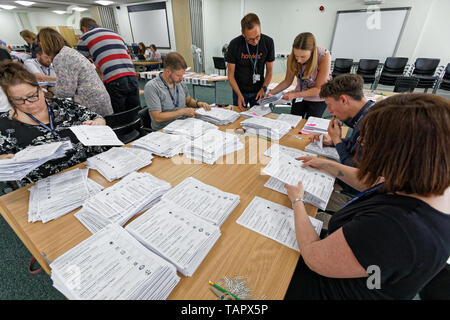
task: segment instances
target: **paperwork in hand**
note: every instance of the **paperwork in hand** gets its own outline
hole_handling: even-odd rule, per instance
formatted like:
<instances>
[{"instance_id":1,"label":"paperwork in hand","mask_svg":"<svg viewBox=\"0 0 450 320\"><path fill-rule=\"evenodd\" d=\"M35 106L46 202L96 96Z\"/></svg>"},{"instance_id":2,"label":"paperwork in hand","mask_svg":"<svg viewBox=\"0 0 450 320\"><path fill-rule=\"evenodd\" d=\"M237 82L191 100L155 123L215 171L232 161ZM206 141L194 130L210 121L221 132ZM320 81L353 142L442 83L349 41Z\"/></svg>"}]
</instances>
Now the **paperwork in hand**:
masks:
<instances>
[{"instance_id":1,"label":"paperwork in hand","mask_svg":"<svg viewBox=\"0 0 450 320\"><path fill-rule=\"evenodd\" d=\"M260 99L258 103L261 106L265 106L271 104L275 105L276 104L287 104L291 103L291 100L286 100L282 99L282 97L285 93L284 92L280 92L280 93L264 98Z\"/></svg>"},{"instance_id":2,"label":"paperwork in hand","mask_svg":"<svg viewBox=\"0 0 450 320\"><path fill-rule=\"evenodd\" d=\"M65 152L71 145L70 141L65 142L55 142L41 145L29 146L15 154L13 158L0 160L0 181L8 181L21 180L29 173L43 164L51 160L63 157L65 156Z\"/></svg>"},{"instance_id":3,"label":"paperwork in hand","mask_svg":"<svg viewBox=\"0 0 450 320\"><path fill-rule=\"evenodd\" d=\"M333 176L318 170L309 167L303 168L301 166L303 162L294 159L281 153L280 156L272 159L267 166L263 168L262 172L281 181L282 183L297 186L298 182L301 181L305 192L305 202L308 198L308 202L324 210L326 207L333 191L335 179Z\"/></svg>"},{"instance_id":4,"label":"paperwork in hand","mask_svg":"<svg viewBox=\"0 0 450 320\"><path fill-rule=\"evenodd\" d=\"M185 156L189 158L211 164L215 163L221 156L243 149L244 145L236 135L235 135L218 130L208 130L205 134L186 144L184 151Z\"/></svg>"},{"instance_id":5,"label":"paperwork in hand","mask_svg":"<svg viewBox=\"0 0 450 320\"><path fill-rule=\"evenodd\" d=\"M314 134L312 133L321 134L327 134L328 132L328 128L330 121L331 120L310 116L302 129L302 134Z\"/></svg>"},{"instance_id":6,"label":"paperwork in hand","mask_svg":"<svg viewBox=\"0 0 450 320\"><path fill-rule=\"evenodd\" d=\"M190 176L168 192L164 194L162 198L163 200L172 202L185 209L189 210L196 215L217 226L220 226L226 219L240 202L240 196L222 191L219 189L204 183Z\"/></svg>"},{"instance_id":7,"label":"paperwork in hand","mask_svg":"<svg viewBox=\"0 0 450 320\"><path fill-rule=\"evenodd\" d=\"M76 136L81 143L86 146L119 146L123 145L123 142L119 140L117 136L113 130L109 126L103 125L82 125L78 126L73 126L69 128Z\"/></svg>"},{"instance_id":8,"label":"paperwork in hand","mask_svg":"<svg viewBox=\"0 0 450 320\"><path fill-rule=\"evenodd\" d=\"M278 121L282 121L286 122L293 128L297 127L297 126L302 119L302 116L295 115L283 113L281 115L280 113L277 119Z\"/></svg>"},{"instance_id":9,"label":"paperwork in hand","mask_svg":"<svg viewBox=\"0 0 450 320\"><path fill-rule=\"evenodd\" d=\"M166 202L163 200L154 206L129 224L125 229L137 239L145 246L163 258L174 264L181 273L186 276L192 276L198 267L209 252L221 234L219 227L213 225L195 215L187 209L182 208L171 202Z\"/></svg>"},{"instance_id":10,"label":"paperwork in hand","mask_svg":"<svg viewBox=\"0 0 450 320\"><path fill-rule=\"evenodd\" d=\"M267 115L267 114L271 113L271 109L268 107L256 105L247 110L239 113L240 116L243 116L248 118Z\"/></svg>"},{"instance_id":11,"label":"paperwork in hand","mask_svg":"<svg viewBox=\"0 0 450 320\"><path fill-rule=\"evenodd\" d=\"M291 130L291 126L285 122L271 119L263 117L254 117L245 120L241 122L242 127L248 132L263 136L274 140L278 140L280 139Z\"/></svg>"},{"instance_id":12,"label":"paperwork in hand","mask_svg":"<svg viewBox=\"0 0 450 320\"><path fill-rule=\"evenodd\" d=\"M50 265L52 270L51 277L54 287L64 294L68 299L85 300L162 300L167 298L180 279L177 275L174 266L146 248L121 227L117 225L110 225L88 238L53 261Z\"/></svg>"},{"instance_id":13,"label":"paperwork in hand","mask_svg":"<svg viewBox=\"0 0 450 320\"><path fill-rule=\"evenodd\" d=\"M312 142L305 147L305 150L316 154L321 155L334 160L339 161L340 159L339 155L335 147L324 147L320 148L319 144L316 142Z\"/></svg>"},{"instance_id":14,"label":"paperwork in hand","mask_svg":"<svg viewBox=\"0 0 450 320\"><path fill-rule=\"evenodd\" d=\"M181 135L184 135L190 138L196 138L202 135L209 130L218 130L218 127L215 125L199 119L191 118L185 119L179 119L172 122L166 126L163 130L165 133Z\"/></svg>"},{"instance_id":15,"label":"paperwork in hand","mask_svg":"<svg viewBox=\"0 0 450 320\"><path fill-rule=\"evenodd\" d=\"M103 187L87 177L88 173L88 169L75 169L73 170L54 175L38 181L33 187L29 188L30 193L28 215L28 222L42 221L44 223L58 218L83 205L84 201L93 195L101 191Z\"/></svg>"},{"instance_id":16,"label":"paperwork in hand","mask_svg":"<svg viewBox=\"0 0 450 320\"><path fill-rule=\"evenodd\" d=\"M317 155L312 153L307 152L297 149L285 146L278 144L272 144L270 148L265 151L264 155L270 157L277 157L282 153L287 155L293 158L303 157L304 156L308 156L317 157Z\"/></svg>"},{"instance_id":17,"label":"paperwork in hand","mask_svg":"<svg viewBox=\"0 0 450 320\"><path fill-rule=\"evenodd\" d=\"M153 155L147 150L137 148L117 147L113 147L107 151L89 158L87 159L86 166L92 169L99 171L109 182L122 177L134 171L136 171L152 163Z\"/></svg>"},{"instance_id":18,"label":"paperwork in hand","mask_svg":"<svg viewBox=\"0 0 450 320\"><path fill-rule=\"evenodd\" d=\"M171 188L170 184L153 176L148 173L141 173L133 172L114 185L106 189L87 200L83 206L83 208L74 215L88 230L94 233L111 223L115 223L122 225L135 215L140 212L147 209L159 201L161 196Z\"/></svg>"},{"instance_id":19,"label":"paperwork in hand","mask_svg":"<svg viewBox=\"0 0 450 320\"><path fill-rule=\"evenodd\" d=\"M182 153L185 146L189 139L182 135L177 135L165 133L157 131L158 132L152 132L133 142L132 147L142 148L151 152L161 157L171 158L178 154Z\"/></svg>"},{"instance_id":20,"label":"paperwork in hand","mask_svg":"<svg viewBox=\"0 0 450 320\"><path fill-rule=\"evenodd\" d=\"M241 215L236 222L241 225L264 236L276 241L294 250L299 251L294 224L294 211L291 209L273 202L256 196ZM322 221L308 216L317 234L320 235L323 223Z\"/></svg>"},{"instance_id":21,"label":"paperwork in hand","mask_svg":"<svg viewBox=\"0 0 450 320\"><path fill-rule=\"evenodd\" d=\"M232 110L225 109L217 107L215 107L208 111L202 108L197 109L196 112L201 115L196 118L218 125L224 125L235 122L239 117L239 113Z\"/></svg>"}]
</instances>

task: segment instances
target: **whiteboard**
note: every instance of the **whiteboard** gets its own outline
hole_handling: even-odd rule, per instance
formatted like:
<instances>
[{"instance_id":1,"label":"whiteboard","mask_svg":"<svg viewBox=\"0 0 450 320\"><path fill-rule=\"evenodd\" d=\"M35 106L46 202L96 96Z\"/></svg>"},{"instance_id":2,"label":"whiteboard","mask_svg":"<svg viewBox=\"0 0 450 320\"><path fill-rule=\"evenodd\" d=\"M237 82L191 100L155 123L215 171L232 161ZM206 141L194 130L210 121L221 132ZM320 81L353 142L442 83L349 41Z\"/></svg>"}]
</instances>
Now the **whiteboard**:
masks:
<instances>
[{"instance_id":1,"label":"whiteboard","mask_svg":"<svg viewBox=\"0 0 450 320\"><path fill-rule=\"evenodd\" d=\"M331 45L331 53L334 58L351 58L355 61L362 59L377 59L384 62L387 57L395 56L408 15L410 8L396 8L372 10L342 11L337 12L335 27Z\"/></svg>"},{"instance_id":2,"label":"whiteboard","mask_svg":"<svg viewBox=\"0 0 450 320\"><path fill-rule=\"evenodd\" d=\"M155 3L159 5L152 4L133 6L128 6L128 12L130 24L132 32L133 42L137 43L142 42L148 47L150 44L154 44L158 48L171 49L167 15L164 1L163 3Z\"/></svg>"}]
</instances>

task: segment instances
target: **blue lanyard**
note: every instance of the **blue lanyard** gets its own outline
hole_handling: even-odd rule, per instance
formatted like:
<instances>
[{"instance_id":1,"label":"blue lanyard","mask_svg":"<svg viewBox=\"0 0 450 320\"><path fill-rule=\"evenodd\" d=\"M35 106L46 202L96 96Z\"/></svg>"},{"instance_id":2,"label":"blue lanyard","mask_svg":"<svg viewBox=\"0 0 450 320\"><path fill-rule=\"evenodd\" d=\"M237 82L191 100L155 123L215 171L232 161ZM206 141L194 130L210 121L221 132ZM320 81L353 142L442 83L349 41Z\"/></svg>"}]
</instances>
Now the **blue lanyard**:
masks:
<instances>
[{"instance_id":1,"label":"blue lanyard","mask_svg":"<svg viewBox=\"0 0 450 320\"><path fill-rule=\"evenodd\" d=\"M41 65L40 66L41 70L43 71L44 75L50 76L50 71L51 73L50 68L49 66L47 70L48 73L45 72L45 68Z\"/></svg>"},{"instance_id":2,"label":"blue lanyard","mask_svg":"<svg viewBox=\"0 0 450 320\"><path fill-rule=\"evenodd\" d=\"M159 76L163 83L167 89L171 98L172 101L175 106L178 107L179 101L179 95L178 88L176 84L174 84L176 93L176 101L174 98L171 92L169 87L165 81L162 77L161 73L160 72Z\"/></svg>"},{"instance_id":3,"label":"blue lanyard","mask_svg":"<svg viewBox=\"0 0 450 320\"><path fill-rule=\"evenodd\" d=\"M341 209L342 209L348 206L354 202L365 196L373 193L377 191L382 187L383 183L380 183L368 189L363 191L358 194L352 199L345 204L344 205Z\"/></svg>"},{"instance_id":4,"label":"blue lanyard","mask_svg":"<svg viewBox=\"0 0 450 320\"><path fill-rule=\"evenodd\" d=\"M302 66L299 68L301 69L298 78L299 76L300 91L302 91L303 86L303 82L302 77L303 79L303 73Z\"/></svg>"},{"instance_id":5,"label":"blue lanyard","mask_svg":"<svg viewBox=\"0 0 450 320\"><path fill-rule=\"evenodd\" d=\"M258 42L257 46L256 55L254 63L253 64L253 60L249 49L248 42L245 40L246 45L249 56L250 61L251 61L254 73L255 75L256 73L256 67L258 58L259 44Z\"/></svg>"},{"instance_id":6,"label":"blue lanyard","mask_svg":"<svg viewBox=\"0 0 450 320\"><path fill-rule=\"evenodd\" d=\"M49 127L37 119L32 115L28 113L25 114L28 115L28 116L42 127L53 134L56 138L57 137L59 136L54 127L53 121L53 117L49 106L47 106L48 111L49 121L50 127Z\"/></svg>"}]
</instances>

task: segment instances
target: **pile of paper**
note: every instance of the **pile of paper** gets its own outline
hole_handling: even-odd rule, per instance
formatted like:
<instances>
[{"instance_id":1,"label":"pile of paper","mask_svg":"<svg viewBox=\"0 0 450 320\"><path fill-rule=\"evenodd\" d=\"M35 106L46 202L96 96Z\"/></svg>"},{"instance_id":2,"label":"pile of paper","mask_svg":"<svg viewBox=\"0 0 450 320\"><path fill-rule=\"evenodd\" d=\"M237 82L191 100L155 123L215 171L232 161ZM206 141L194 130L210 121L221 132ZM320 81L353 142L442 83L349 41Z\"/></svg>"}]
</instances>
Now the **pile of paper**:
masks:
<instances>
[{"instance_id":1,"label":"pile of paper","mask_svg":"<svg viewBox=\"0 0 450 320\"><path fill-rule=\"evenodd\" d=\"M282 97L285 93L284 92L280 92L280 93L273 95L267 97L260 100L258 104L262 106L263 106L271 104L276 105L274 104L279 104L283 105L291 103L291 100L286 100L282 99Z\"/></svg>"},{"instance_id":2,"label":"pile of paper","mask_svg":"<svg viewBox=\"0 0 450 320\"><path fill-rule=\"evenodd\" d=\"M83 205L84 201L95 194L101 191L103 187L87 177L88 173L88 169L75 169L69 171L48 177L37 182L33 187L29 188L30 193L28 215L28 222L42 221L44 223L58 218Z\"/></svg>"},{"instance_id":3,"label":"pile of paper","mask_svg":"<svg viewBox=\"0 0 450 320\"><path fill-rule=\"evenodd\" d=\"M0 181L10 181L21 180L30 172L48 161L65 156L65 152L71 143L69 142L55 142L41 145L29 146L15 154L13 158L0 160Z\"/></svg>"},{"instance_id":4,"label":"pile of paper","mask_svg":"<svg viewBox=\"0 0 450 320\"><path fill-rule=\"evenodd\" d=\"M217 125L225 125L231 123L232 123L238 119L240 115L236 112L232 110L216 107L208 111L202 108L201 108L195 111L201 116L197 116L197 118Z\"/></svg>"},{"instance_id":5,"label":"pile of paper","mask_svg":"<svg viewBox=\"0 0 450 320\"><path fill-rule=\"evenodd\" d=\"M221 156L243 149L244 145L236 135L217 130L210 130L203 135L197 138L185 146L184 153L186 157L207 163L212 164L218 160Z\"/></svg>"},{"instance_id":6,"label":"pile of paper","mask_svg":"<svg viewBox=\"0 0 450 320\"><path fill-rule=\"evenodd\" d=\"M305 147L305 150L316 154L321 155L334 160L339 161L340 159L339 155L335 147L327 147L323 146L321 147L318 143L314 142L312 142Z\"/></svg>"},{"instance_id":7,"label":"pile of paper","mask_svg":"<svg viewBox=\"0 0 450 320\"><path fill-rule=\"evenodd\" d=\"M240 202L240 196L222 191L219 189L204 183L194 178L189 177L165 194L163 195L162 199L169 202L172 202L185 209L189 210L196 215L205 220L219 227L226 219Z\"/></svg>"},{"instance_id":8,"label":"pile of paper","mask_svg":"<svg viewBox=\"0 0 450 320\"><path fill-rule=\"evenodd\" d=\"M169 134L157 131L158 132L152 132L133 142L132 147L142 148L151 152L161 157L171 158L176 155L182 153L184 148L186 144L189 140L185 136Z\"/></svg>"},{"instance_id":9,"label":"pile of paper","mask_svg":"<svg viewBox=\"0 0 450 320\"><path fill-rule=\"evenodd\" d=\"M245 120L241 122L242 127L248 132L263 136L274 140L278 140L280 139L291 130L291 126L288 123L263 117L254 117Z\"/></svg>"},{"instance_id":10,"label":"pile of paper","mask_svg":"<svg viewBox=\"0 0 450 320\"><path fill-rule=\"evenodd\" d=\"M128 231L146 247L156 253L176 266L179 272L186 276L192 276L198 267L214 245L221 234L219 227L215 226L196 216L189 210L178 206L170 202L161 201L129 224L125 229Z\"/></svg>"},{"instance_id":11,"label":"pile of paper","mask_svg":"<svg viewBox=\"0 0 450 320\"><path fill-rule=\"evenodd\" d=\"M278 144L272 144L270 148L265 151L264 155L268 156L269 157L277 157L281 155L282 153L289 156L293 158L303 157L306 156L317 157L317 155L312 153L307 152L297 149L285 146Z\"/></svg>"},{"instance_id":12,"label":"pile of paper","mask_svg":"<svg viewBox=\"0 0 450 320\"><path fill-rule=\"evenodd\" d=\"M123 145L123 142L119 140L115 132L109 126L103 125L80 125L78 126L73 126L69 128L76 136L81 143L86 146L119 146Z\"/></svg>"},{"instance_id":13,"label":"pile of paper","mask_svg":"<svg viewBox=\"0 0 450 320\"><path fill-rule=\"evenodd\" d=\"M162 300L167 298L180 279L177 275L174 266L146 248L121 227L117 225L110 225L88 238L53 261L50 265L52 270L51 277L54 287L70 299L77 300Z\"/></svg>"},{"instance_id":14,"label":"pile of paper","mask_svg":"<svg viewBox=\"0 0 450 320\"><path fill-rule=\"evenodd\" d=\"M149 208L161 199L159 198L172 187L168 182L156 178L148 173L141 173L133 172L114 185L106 189L87 200L80 211L74 215L90 231L94 233L111 223L115 223L122 225L135 215Z\"/></svg>"},{"instance_id":15,"label":"pile of paper","mask_svg":"<svg viewBox=\"0 0 450 320\"><path fill-rule=\"evenodd\" d=\"M271 113L271 109L268 107L256 105L249 109L240 113L239 115L245 117L249 118L252 117L256 117L261 116L261 117L270 113Z\"/></svg>"},{"instance_id":16,"label":"pile of paper","mask_svg":"<svg viewBox=\"0 0 450 320\"><path fill-rule=\"evenodd\" d=\"M302 119L302 116L295 115L283 113L278 116L277 120L286 122L293 128L297 127L297 126Z\"/></svg>"},{"instance_id":17,"label":"pile of paper","mask_svg":"<svg viewBox=\"0 0 450 320\"><path fill-rule=\"evenodd\" d=\"M327 134L328 132L328 128L330 121L331 120L320 118L310 116L302 129L302 133L305 134L313 134L311 133L320 134Z\"/></svg>"},{"instance_id":18,"label":"pile of paper","mask_svg":"<svg viewBox=\"0 0 450 320\"><path fill-rule=\"evenodd\" d=\"M183 135L189 138L196 138L202 135L209 130L218 130L218 127L215 125L199 119L191 118L185 119L179 119L172 122L163 129L164 132L171 134Z\"/></svg>"},{"instance_id":19,"label":"pile of paper","mask_svg":"<svg viewBox=\"0 0 450 320\"><path fill-rule=\"evenodd\" d=\"M109 182L122 177L134 171L136 171L152 163L153 155L147 150L137 148L117 147L113 147L107 151L89 158L87 159L86 164L87 167L94 169L100 172Z\"/></svg>"}]
</instances>

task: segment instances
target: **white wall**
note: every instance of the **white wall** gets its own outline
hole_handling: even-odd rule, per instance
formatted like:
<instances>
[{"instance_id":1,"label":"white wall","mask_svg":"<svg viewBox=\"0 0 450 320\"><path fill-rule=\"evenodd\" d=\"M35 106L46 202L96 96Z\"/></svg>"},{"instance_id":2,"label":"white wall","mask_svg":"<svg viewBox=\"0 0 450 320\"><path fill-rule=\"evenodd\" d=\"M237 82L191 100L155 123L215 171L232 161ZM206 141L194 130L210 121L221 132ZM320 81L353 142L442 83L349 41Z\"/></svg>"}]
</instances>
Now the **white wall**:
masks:
<instances>
[{"instance_id":1,"label":"white wall","mask_svg":"<svg viewBox=\"0 0 450 320\"><path fill-rule=\"evenodd\" d=\"M25 44L19 33L21 31L18 19L14 13L4 11L0 11L0 19L1 23L0 34L0 39L7 43L9 45L21 45Z\"/></svg>"}]
</instances>

